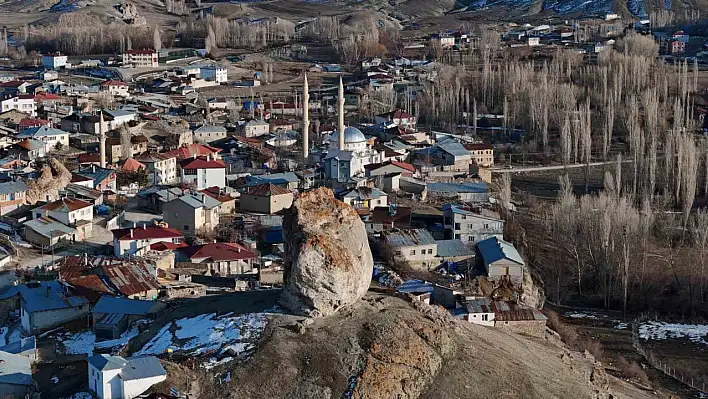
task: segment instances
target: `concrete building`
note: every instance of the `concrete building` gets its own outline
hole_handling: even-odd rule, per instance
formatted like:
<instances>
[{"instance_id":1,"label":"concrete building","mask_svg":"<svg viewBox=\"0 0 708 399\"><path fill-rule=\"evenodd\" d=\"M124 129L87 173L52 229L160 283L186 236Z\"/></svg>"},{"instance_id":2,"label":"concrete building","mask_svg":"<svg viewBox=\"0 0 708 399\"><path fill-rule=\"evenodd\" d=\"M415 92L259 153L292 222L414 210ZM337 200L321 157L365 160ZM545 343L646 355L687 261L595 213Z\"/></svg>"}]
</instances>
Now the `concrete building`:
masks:
<instances>
[{"instance_id":1,"label":"concrete building","mask_svg":"<svg viewBox=\"0 0 708 399\"><path fill-rule=\"evenodd\" d=\"M166 184L170 184L174 183L178 180L177 167L177 161L175 157L164 154L156 153L150 153L146 152L134 158L145 165L146 165L148 176L148 182L153 185Z\"/></svg>"},{"instance_id":2,"label":"concrete building","mask_svg":"<svg viewBox=\"0 0 708 399\"><path fill-rule=\"evenodd\" d=\"M138 397L153 385L166 380L167 373L161 364L158 358L152 356L124 358L120 356L102 354L88 357L89 387L99 399L132 399Z\"/></svg>"},{"instance_id":3,"label":"concrete building","mask_svg":"<svg viewBox=\"0 0 708 399\"><path fill-rule=\"evenodd\" d=\"M372 210L377 207L388 207L388 197L386 193L375 188L363 187L358 187L346 193L342 198L343 202L355 208Z\"/></svg>"},{"instance_id":4,"label":"concrete building","mask_svg":"<svg viewBox=\"0 0 708 399\"><path fill-rule=\"evenodd\" d=\"M82 240L92 236L93 205L89 202L74 198L65 197L44 205L33 210L33 219L49 218L71 227L77 230L73 239Z\"/></svg>"},{"instance_id":5,"label":"concrete building","mask_svg":"<svg viewBox=\"0 0 708 399\"><path fill-rule=\"evenodd\" d=\"M123 67L148 68L155 68L159 66L158 61L158 54L156 50L152 49L139 50L127 50L123 55Z\"/></svg>"},{"instance_id":6,"label":"concrete building","mask_svg":"<svg viewBox=\"0 0 708 399\"><path fill-rule=\"evenodd\" d=\"M129 97L129 89L128 84L123 81L119 80L107 80L99 84L99 90L103 92L107 92L113 96L122 97Z\"/></svg>"},{"instance_id":7,"label":"concrete building","mask_svg":"<svg viewBox=\"0 0 708 399\"><path fill-rule=\"evenodd\" d=\"M45 150L48 152L56 148L59 143L62 146L69 146L69 133L65 131L44 126L25 129L16 136L20 139L30 138L44 142L46 147Z\"/></svg>"},{"instance_id":8,"label":"concrete building","mask_svg":"<svg viewBox=\"0 0 708 399\"><path fill-rule=\"evenodd\" d=\"M52 69L57 69L65 67L67 64L68 57L59 53L50 54L42 55L42 64L45 68Z\"/></svg>"},{"instance_id":9,"label":"concrete building","mask_svg":"<svg viewBox=\"0 0 708 399\"><path fill-rule=\"evenodd\" d=\"M221 160L215 159L210 156L200 157L195 157L191 158L186 158L179 162L181 169L181 182L186 186L201 190L213 186L222 187L226 187L226 164Z\"/></svg>"},{"instance_id":10,"label":"concrete building","mask_svg":"<svg viewBox=\"0 0 708 399\"><path fill-rule=\"evenodd\" d=\"M217 82L218 83L224 83L228 81L228 72L226 67L215 65L208 65L200 68L200 75L201 79L203 79Z\"/></svg>"},{"instance_id":11,"label":"concrete building","mask_svg":"<svg viewBox=\"0 0 708 399\"><path fill-rule=\"evenodd\" d=\"M225 127L221 126L206 125L202 125L202 126L193 131L193 139L195 142L208 144L215 141L223 139L227 137L227 131Z\"/></svg>"},{"instance_id":12,"label":"concrete building","mask_svg":"<svg viewBox=\"0 0 708 399\"><path fill-rule=\"evenodd\" d=\"M5 97L0 99L0 112L4 113L12 110L16 110L24 113L28 115L33 118L37 116L37 110L33 95L28 95L20 94L12 96Z\"/></svg>"},{"instance_id":13,"label":"concrete building","mask_svg":"<svg viewBox=\"0 0 708 399\"><path fill-rule=\"evenodd\" d=\"M221 202L203 193L190 193L163 204L163 218L166 223L187 235L194 235L200 232L211 232L215 229L219 222L219 209Z\"/></svg>"},{"instance_id":14,"label":"concrete building","mask_svg":"<svg viewBox=\"0 0 708 399\"><path fill-rule=\"evenodd\" d=\"M415 267L424 268L430 268L437 265L436 257L437 255L437 243L429 232L423 229L412 229L408 230L395 230L383 232L384 241L388 246L392 252L393 257L398 261L406 262Z\"/></svg>"},{"instance_id":15,"label":"concrete building","mask_svg":"<svg viewBox=\"0 0 708 399\"><path fill-rule=\"evenodd\" d=\"M184 236L176 229L156 225L150 226L145 225L141 227L118 229L112 230L113 238L114 255L117 257L134 256L140 256L147 252L152 244L163 242L177 244L181 244L184 240Z\"/></svg>"},{"instance_id":16,"label":"concrete building","mask_svg":"<svg viewBox=\"0 0 708 399\"><path fill-rule=\"evenodd\" d=\"M44 217L40 217L42 218L30 220L24 223L24 238L30 243L42 248L49 249L58 245L68 243L74 243L79 237L77 230L73 228L51 219Z\"/></svg>"},{"instance_id":17,"label":"concrete building","mask_svg":"<svg viewBox=\"0 0 708 399\"><path fill-rule=\"evenodd\" d=\"M478 166L485 167L490 167L494 165L494 154L493 147L489 144L483 143L478 144L464 144L464 148L471 152L472 162Z\"/></svg>"},{"instance_id":18,"label":"concrete building","mask_svg":"<svg viewBox=\"0 0 708 399\"><path fill-rule=\"evenodd\" d=\"M294 198L292 192L286 189L280 187L273 184L267 183L249 187L240 195L240 211L245 212L268 214L273 214L278 212L291 206Z\"/></svg>"},{"instance_id":19,"label":"concrete building","mask_svg":"<svg viewBox=\"0 0 708 399\"><path fill-rule=\"evenodd\" d=\"M240 126L240 130L242 135L248 138L253 137L258 137L269 134L270 128L270 124L262 120L253 119L244 123Z\"/></svg>"},{"instance_id":20,"label":"concrete building","mask_svg":"<svg viewBox=\"0 0 708 399\"><path fill-rule=\"evenodd\" d=\"M3 215L16 209L25 203L25 195L28 189L27 185L24 182L18 181L16 182L10 182L0 183L0 215Z\"/></svg>"},{"instance_id":21,"label":"concrete building","mask_svg":"<svg viewBox=\"0 0 708 399\"><path fill-rule=\"evenodd\" d=\"M176 249L176 261L181 262L188 262L207 266L207 275L215 275L224 277L258 273L258 259L257 255L243 245L236 243L210 243Z\"/></svg>"},{"instance_id":22,"label":"concrete building","mask_svg":"<svg viewBox=\"0 0 708 399\"><path fill-rule=\"evenodd\" d=\"M24 161L33 161L46 156L47 150L45 142L33 139L25 139L8 147L7 148L8 155Z\"/></svg>"},{"instance_id":23,"label":"concrete building","mask_svg":"<svg viewBox=\"0 0 708 399\"><path fill-rule=\"evenodd\" d=\"M32 376L32 368L30 359L24 356L19 355L0 350L0 397L5 398L24 398L32 393L34 384Z\"/></svg>"},{"instance_id":24,"label":"concrete building","mask_svg":"<svg viewBox=\"0 0 708 399\"><path fill-rule=\"evenodd\" d=\"M33 282L12 287L2 295L3 299L18 297L20 310L21 324L24 331L30 334L52 328L87 315L89 311L89 302L85 297L72 295L67 285L58 281L44 281L40 282Z\"/></svg>"},{"instance_id":25,"label":"concrete building","mask_svg":"<svg viewBox=\"0 0 708 399\"><path fill-rule=\"evenodd\" d=\"M487 216L474 212L470 209L465 207L451 204L447 204L442 207L443 213L443 217L444 235L445 239L456 239L466 243L474 243L492 237L503 238L504 224L504 220L499 219Z\"/></svg>"},{"instance_id":26,"label":"concrete building","mask_svg":"<svg viewBox=\"0 0 708 399\"><path fill-rule=\"evenodd\" d=\"M97 340L107 340L119 338L122 333L128 329L133 322L163 309L165 305L161 302L145 300L114 297L107 295L102 295L91 311L92 315L93 327Z\"/></svg>"},{"instance_id":27,"label":"concrete building","mask_svg":"<svg viewBox=\"0 0 708 399\"><path fill-rule=\"evenodd\" d=\"M516 286L521 288L523 281L523 276L525 263L516 249L512 244L496 237L491 237L477 243L477 255L476 260L478 268L485 273L489 280L493 282L498 282L502 280L508 280Z\"/></svg>"}]
</instances>

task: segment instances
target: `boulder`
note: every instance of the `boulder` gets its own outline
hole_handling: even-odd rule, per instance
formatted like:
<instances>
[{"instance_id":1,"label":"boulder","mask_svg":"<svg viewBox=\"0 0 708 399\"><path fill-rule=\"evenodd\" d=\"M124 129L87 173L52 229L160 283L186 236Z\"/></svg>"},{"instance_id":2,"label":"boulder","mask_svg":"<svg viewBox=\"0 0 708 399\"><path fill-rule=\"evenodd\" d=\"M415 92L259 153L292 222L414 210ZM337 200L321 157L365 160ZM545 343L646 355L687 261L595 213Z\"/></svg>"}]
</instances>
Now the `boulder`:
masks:
<instances>
[{"instance_id":1,"label":"boulder","mask_svg":"<svg viewBox=\"0 0 708 399\"><path fill-rule=\"evenodd\" d=\"M365 227L356 211L351 207L334 198L333 192L325 187L302 194L296 198L291 207L285 213L283 223L285 254L284 288L281 298L281 304L296 314L314 317L331 315L343 306L353 304L365 294L370 284L373 268L373 259L369 246Z\"/></svg>"}]
</instances>

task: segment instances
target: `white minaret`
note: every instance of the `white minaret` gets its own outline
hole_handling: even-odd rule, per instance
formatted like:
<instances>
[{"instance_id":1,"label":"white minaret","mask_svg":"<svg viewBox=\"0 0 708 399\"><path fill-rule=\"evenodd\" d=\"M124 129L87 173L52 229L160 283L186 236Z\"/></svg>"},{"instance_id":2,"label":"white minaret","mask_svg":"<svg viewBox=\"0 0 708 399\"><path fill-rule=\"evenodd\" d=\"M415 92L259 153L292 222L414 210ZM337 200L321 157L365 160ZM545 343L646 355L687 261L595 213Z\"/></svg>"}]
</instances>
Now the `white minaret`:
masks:
<instances>
[{"instance_id":1,"label":"white minaret","mask_svg":"<svg viewBox=\"0 0 708 399\"><path fill-rule=\"evenodd\" d=\"M309 152L309 91L309 87L306 72L304 76L303 91L303 128L302 132L303 142L302 144L303 148L303 156L306 163L308 158Z\"/></svg>"},{"instance_id":2,"label":"white minaret","mask_svg":"<svg viewBox=\"0 0 708 399\"><path fill-rule=\"evenodd\" d=\"M104 118L102 110L100 111L99 126L99 140L100 162L100 167L105 169L106 165L106 148L105 150L106 138L104 128Z\"/></svg>"},{"instance_id":3,"label":"white minaret","mask_svg":"<svg viewBox=\"0 0 708 399\"><path fill-rule=\"evenodd\" d=\"M345 138L344 132L345 128L344 115L344 105L345 101L344 96L344 88L342 78L340 75L339 87L338 110L338 147L340 151L344 151Z\"/></svg>"}]
</instances>

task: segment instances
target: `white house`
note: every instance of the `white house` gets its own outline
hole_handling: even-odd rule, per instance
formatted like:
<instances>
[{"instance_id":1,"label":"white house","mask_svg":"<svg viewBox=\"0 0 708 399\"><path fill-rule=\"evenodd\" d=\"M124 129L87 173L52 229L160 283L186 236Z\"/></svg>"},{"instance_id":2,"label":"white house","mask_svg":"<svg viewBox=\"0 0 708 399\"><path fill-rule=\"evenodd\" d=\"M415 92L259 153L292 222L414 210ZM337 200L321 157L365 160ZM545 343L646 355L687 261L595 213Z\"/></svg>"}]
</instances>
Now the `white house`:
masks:
<instances>
[{"instance_id":1,"label":"white house","mask_svg":"<svg viewBox=\"0 0 708 399\"><path fill-rule=\"evenodd\" d=\"M480 214L462 206L450 204L447 204L442 207L443 213L443 221L445 236L446 239L455 239L460 240L466 243L474 243L492 237L503 238L504 224L504 220L489 216Z\"/></svg>"},{"instance_id":2,"label":"white house","mask_svg":"<svg viewBox=\"0 0 708 399\"><path fill-rule=\"evenodd\" d=\"M213 158L209 156L203 157L198 157L184 159L180 161L181 173L181 181L184 185L201 190L211 187L216 186L221 188L226 186L226 166L224 162Z\"/></svg>"},{"instance_id":3,"label":"white house","mask_svg":"<svg viewBox=\"0 0 708 399\"><path fill-rule=\"evenodd\" d=\"M152 49L146 49L144 50L137 49L133 50L127 50L123 55L123 67L150 68L155 68L159 66L158 61L158 54L156 50Z\"/></svg>"},{"instance_id":4,"label":"white house","mask_svg":"<svg viewBox=\"0 0 708 399\"><path fill-rule=\"evenodd\" d=\"M363 187L359 187L353 189L342 197L343 202L357 209L367 209L372 210L376 207L384 207L388 206L387 198L388 198L386 193L375 188Z\"/></svg>"},{"instance_id":5,"label":"white house","mask_svg":"<svg viewBox=\"0 0 708 399\"><path fill-rule=\"evenodd\" d=\"M47 54L42 56L42 64L45 68L54 69L65 67L67 64L68 56L57 53L55 54Z\"/></svg>"},{"instance_id":6,"label":"white house","mask_svg":"<svg viewBox=\"0 0 708 399\"><path fill-rule=\"evenodd\" d=\"M216 65L209 65L211 66L200 67L200 76L202 79L214 81L218 83L223 83L228 81L228 73L226 68Z\"/></svg>"},{"instance_id":7,"label":"white house","mask_svg":"<svg viewBox=\"0 0 708 399\"><path fill-rule=\"evenodd\" d=\"M25 113L33 117L37 117L36 106L33 95L25 95L21 94L19 95L11 96L0 100L0 107L3 113L12 110L17 110Z\"/></svg>"},{"instance_id":8,"label":"white house","mask_svg":"<svg viewBox=\"0 0 708 399\"><path fill-rule=\"evenodd\" d=\"M166 379L167 373L157 358L153 356L122 358L124 357L101 354L88 357L89 387L99 399L134 399L146 391L152 386Z\"/></svg>"},{"instance_id":9,"label":"white house","mask_svg":"<svg viewBox=\"0 0 708 399\"><path fill-rule=\"evenodd\" d=\"M242 135L249 138L262 136L268 134L270 130L270 124L262 120L253 119L246 122L241 125L240 128Z\"/></svg>"},{"instance_id":10,"label":"white house","mask_svg":"<svg viewBox=\"0 0 708 399\"><path fill-rule=\"evenodd\" d=\"M411 229L407 230L394 230L383 233L385 242L391 250L393 255L397 260L410 263L412 266L423 267L421 268L436 266L438 262L436 261L437 253L437 243L429 232L423 229Z\"/></svg>"},{"instance_id":11,"label":"white house","mask_svg":"<svg viewBox=\"0 0 708 399\"><path fill-rule=\"evenodd\" d=\"M17 138L22 139L28 138L45 142L46 150L48 152L55 148L59 143L63 146L69 146L69 133L59 129L43 126L31 128L24 130L17 135Z\"/></svg>"},{"instance_id":12,"label":"white house","mask_svg":"<svg viewBox=\"0 0 708 399\"><path fill-rule=\"evenodd\" d=\"M44 205L34 210L34 219L38 219L44 216L50 217L66 225L79 224L83 221L93 222L93 204L76 198L65 197Z\"/></svg>"},{"instance_id":13,"label":"white house","mask_svg":"<svg viewBox=\"0 0 708 399\"><path fill-rule=\"evenodd\" d=\"M109 123L109 129L116 129L127 123L138 119L138 115L135 111L131 111L123 109L119 109L115 110L107 110L103 112L109 115L113 118Z\"/></svg>"},{"instance_id":14,"label":"white house","mask_svg":"<svg viewBox=\"0 0 708 399\"><path fill-rule=\"evenodd\" d=\"M119 80L108 80L100 83L99 88L100 91L107 92L114 96L125 97L129 96L129 89L128 85L124 82Z\"/></svg>"},{"instance_id":15,"label":"white house","mask_svg":"<svg viewBox=\"0 0 708 399\"><path fill-rule=\"evenodd\" d=\"M210 143L227 137L227 131L225 127L222 126L204 125L194 130L193 135L194 141L201 143Z\"/></svg>"},{"instance_id":16,"label":"white house","mask_svg":"<svg viewBox=\"0 0 708 399\"><path fill-rule=\"evenodd\" d=\"M462 304L462 309L458 313L460 318L475 324L492 327L495 327L495 304L490 298L480 298L478 299L474 299L468 300Z\"/></svg>"},{"instance_id":17,"label":"white house","mask_svg":"<svg viewBox=\"0 0 708 399\"><path fill-rule=\"evenodd\" d=\"M136 160L147 166L149 183L154 184L170 184L175 182L178 178L177 171L177 164L176 157L163 154L146 152L136 157Z\"/></svg>"},{"instance_id":18,"label":"white house","mask_svg":"<svg viewBox=\"0 0 708 399\"><path fill-rule=\"evenodd\" d=\"M152 244L163 242L177 244L183 243L184 236L177 230L171 228L155 225L149 226L145 226L112 230L113 238L114 255L118 257L129 256L140 256L147 252Z\"/></svg>"}]
</instances>

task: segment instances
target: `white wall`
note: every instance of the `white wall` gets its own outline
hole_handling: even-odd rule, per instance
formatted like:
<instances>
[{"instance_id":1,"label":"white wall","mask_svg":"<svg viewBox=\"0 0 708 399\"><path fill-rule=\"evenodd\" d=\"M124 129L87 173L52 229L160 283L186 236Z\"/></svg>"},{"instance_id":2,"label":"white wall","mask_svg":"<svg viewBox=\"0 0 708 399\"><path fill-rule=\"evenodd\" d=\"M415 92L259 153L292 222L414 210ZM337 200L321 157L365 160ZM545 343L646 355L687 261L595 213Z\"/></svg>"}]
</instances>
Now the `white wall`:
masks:
<instances>
[{"instance_id":1,"label":"white wall","mask_svg":"<svg viewBox=\"0 0 708 399\"><path fill-rule=\"evenodd\" d=\"M22 319L23 325L27 332L32 332L57 326L69 321L76 319L88 314L88 305L83 305L78 307L40 311L29 314L26 322L24 316ZM26 324L27 323L28 329L26 329Z\"/></svg>"},{"instance_id":2,"label":"white wall","mask_svg":"<svg viewBox=\"0 0 708 399\"><path fill-rule=\"evenodd\" d=\"M226 186L226 177L225 168L213 168L209 169L197 169L197 175L185 175L182 169L182 183L189 185L194 184L198 190L201 190L209 187L216 186L221 188Z\"/></svg>"},{"instance_id":3,"label":"white wall","mask_svg":"<svg viewBox=\"0 0 708 399\"><path fill-rule=\"evenodd\" d=\"M132 399L138 396L147 390L153 385L163 381L166 379L166 376L158 376L154 377L136 380L123 381L123 399Z\"/></svg>"},{"instance_id":4,"label":"white wall","mask_svg":"<svg viewBox=\"0 0 708 399\"><path fill-rule=\"evenodd\" d=\"M469 322L480 325L494 327L495 323L494 321L495 313L471 313L467 315ZM485 315L488 320L483 320Z\"/></svg>"}]
</instances>

